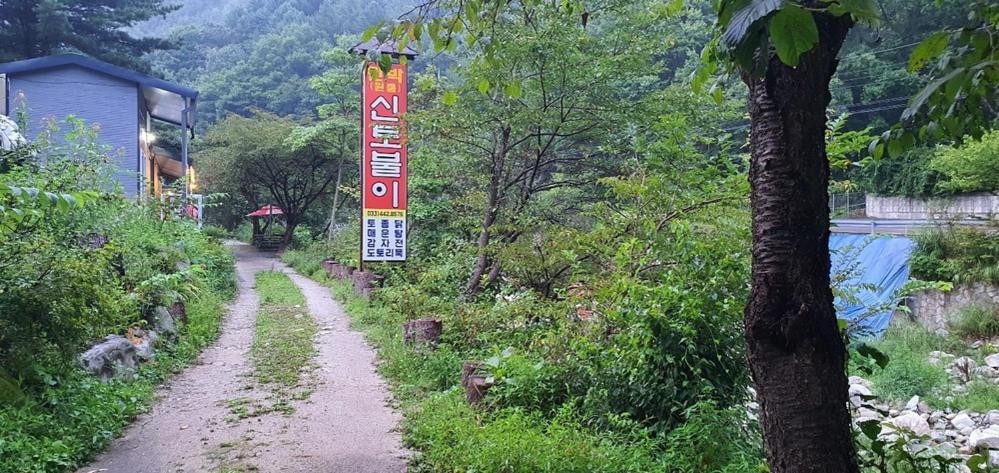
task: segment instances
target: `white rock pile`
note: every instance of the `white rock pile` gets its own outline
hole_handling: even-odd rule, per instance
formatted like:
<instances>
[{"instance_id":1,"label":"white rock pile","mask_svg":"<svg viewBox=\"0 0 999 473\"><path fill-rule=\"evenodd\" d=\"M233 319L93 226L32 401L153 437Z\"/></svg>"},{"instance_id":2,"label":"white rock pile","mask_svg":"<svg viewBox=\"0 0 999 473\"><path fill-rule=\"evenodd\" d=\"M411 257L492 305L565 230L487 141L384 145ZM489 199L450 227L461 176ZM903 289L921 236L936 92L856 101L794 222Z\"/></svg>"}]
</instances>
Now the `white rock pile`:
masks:
<instances>
[{"instance_id":1,"label":"white rock pile","mask_svg":"<svg viewBox=\"0 0 999 473\"><path fill-rule=\"evenodd\" d=\"M869 381L861 377L851 376L849 380L850 403L855 424L873 420L881 422L882 428L881 435L891 436L902 430L921 439L920 443L938 452L964 457L977 453L987 453L992 466L999 466L999 406L987 412L956 411L951 409L934 410L917 395L903 404L884 401L877 398ZM967 392L969 382L991 382L999 385L999 353L985 357L984 366L979 366L972 358L955 356L944 352L935 351L929 354L929 362L937 366L944 365L947 372L955 381L954 393ZM953 396L947 396L943 400L953 400Z\"/></svg>"}]
</instances>

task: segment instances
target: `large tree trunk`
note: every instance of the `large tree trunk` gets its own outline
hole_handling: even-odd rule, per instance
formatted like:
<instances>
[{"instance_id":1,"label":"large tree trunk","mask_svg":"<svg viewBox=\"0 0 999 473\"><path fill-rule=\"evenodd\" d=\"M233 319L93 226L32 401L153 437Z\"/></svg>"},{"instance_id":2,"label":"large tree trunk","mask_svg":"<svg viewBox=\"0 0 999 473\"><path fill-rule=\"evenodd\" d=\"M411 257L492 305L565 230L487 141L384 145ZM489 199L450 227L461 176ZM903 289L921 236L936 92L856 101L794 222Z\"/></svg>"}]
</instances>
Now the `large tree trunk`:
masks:
<instances>
[{"instance_id":1,"label":"large tree trunk","mask_svg":"<svg viewBox=\"0 0 999 473\"><path fill-rule=\"evenodd\" d=\"M787 67L773 56L763 77L743 76L750 93L751 138L751 166L750 171L753 245L752 289L745 315L748 360L758 394L767 459L774 473L830 472L847 473L858 472L847 407L848 387L845 371L846 350L837 325L830 286L829 224L827 187L829 171L825 148L826 108L830 99L828 85L837 63L835 58L851 25L849 21L816 13L821 38L819 46L802 57L798 68Z\"/></svg>"}]
</instances>

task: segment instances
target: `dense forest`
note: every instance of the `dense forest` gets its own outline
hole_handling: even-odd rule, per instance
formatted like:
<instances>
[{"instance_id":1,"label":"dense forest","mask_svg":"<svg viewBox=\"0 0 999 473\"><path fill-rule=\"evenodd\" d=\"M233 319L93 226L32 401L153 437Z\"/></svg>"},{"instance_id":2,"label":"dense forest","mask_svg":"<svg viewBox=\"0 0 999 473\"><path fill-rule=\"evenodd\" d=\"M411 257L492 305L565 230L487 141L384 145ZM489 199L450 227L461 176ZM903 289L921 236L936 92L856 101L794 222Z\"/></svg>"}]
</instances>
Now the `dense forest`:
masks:
<instances>
[{"instance_id":1,"label":"dense forest","mask_svg":"<svg viewBox=\"0 0 999 473\"><path fill-rule=\"evenodd\" d=\"M203 93L198 115L207 123L218 121L229 113L246 114L258 110L305 119L316 117L316 107L323 102L309 84L309 79L323 71L322 52L335 46L337 35L359 33L372 24L401 14L406 4L400 0L356 1L302 1L248 0L222 2L200 1L183 2L180 9L166 16L135 27L135 32L167 38L176 48L152 53L147 59L164 78L193 86Z\"/></svg>"}]
</instances>

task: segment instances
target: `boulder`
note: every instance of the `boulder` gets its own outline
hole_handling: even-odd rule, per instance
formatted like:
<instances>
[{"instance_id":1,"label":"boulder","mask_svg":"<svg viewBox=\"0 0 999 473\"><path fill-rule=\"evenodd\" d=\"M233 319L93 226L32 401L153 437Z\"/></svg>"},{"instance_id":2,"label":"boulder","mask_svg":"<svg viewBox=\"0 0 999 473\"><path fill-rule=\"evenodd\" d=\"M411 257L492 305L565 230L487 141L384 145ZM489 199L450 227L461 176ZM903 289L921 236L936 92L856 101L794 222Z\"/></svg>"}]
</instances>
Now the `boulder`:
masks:
<instances>
[{"instance_id":1,"label":"boulder","mask_svg":"<svg viewBox=\"0 0 999 473\"><path fill-rule=\"evenodd\" d=\"M992 410L985 414L984 418L984 422L986 425L999 426L999 410Z\"/></svg>"},{"instance_id":2,"label":"boulder","mask_svg":"<svg viewBox=\"0 0 999 473\"><path fill-rule=\"evenodd\" d=\"M984 360L986 365L991 368L995 370L999 370L999 353L998 353L987 356Z\"/></svg>"},{"instance_id":3,"label":"boulder","mask_svg":"<svg viewBox=\"0 0 999 473\"><path fill-rule=\"evenodd\" d=\"M974 420L966 413L963 412L958 414L951 420L951 424L958 430L963 430L967 428L974 428L976 424Z\"/></svg>"},{"instance_id":4,"label":"boulder","mask_svg":"<svg viewBox=\"0 0 999 473\"><path fill-rule=\"evenodd\" d=\"M905 430L921 436L930 434L930 427L926 420L914 412L907 411L890 421L892 425L901 430Z\"/></svg>"},{"instance_id":5,"label":"boulder","mask_svg":"<svg viewBox=\"0 0 999 473\"><path fill-rule=\"evenodd\" d=\"M971 358L963 355L962 357L955 359L951 366L952 370L964 381L967 382L971 380L977 366L977 363Z\"/></svg>"},{"instance_id":6,"label":"boulder","mask_svg":"<svg viewBox=\"0 0 999 473\"><path fill-rule=\"evenodd\" d=\"M874 396L872 392L868 387L861 384L854 384L849 386L849 396L869 397Z\"/></svg>"},{"instance_id":7,"label":"boulder","mask_svg":"<svg viewBox=\"0 0 999 473\"><path fill-rule=\"evenodd\" d=\"M153 331L147 331L136 327L132 327L126 332L126 337L136 348L137 355L141 361L148 361L154 358L155 345L158 339L157 333Z\"/></svg>"},{"instance_id":8,"label":"boulder","mask_svg":"<svg viewBox=\"0 0 999 473\"><path fill-rule=\"evenodd\" d=\"M876 419L880 419L884 416L879 412L877 410L866 407L862 407L857 410L857 414L856 414L858 418Z\"/></svg>"},{"instance_id":9,"label":"boulder","mask_svg":"<svg viewBox=\"0 0 999 473\"><path fill-rule=\"evenodd\" d=\"M920 401L920 397L917 395L915 395L906 403L904 408L905 410L914 411L918 412L918 409Z\"/></svg>"},{"instance_id":10,"label":"boulder","mask_svg":"<svg viewBox=\"0 0 999 473\"><path fill-rule=\"evenodd\" d=\"M989 466L994 467L999 467L999 450L993 450L988 450L988 460Z\"/></svg>"},{"instance_id":11,"label":"boulder","mask_svg":"<svg viewBox=\"0 0 999 473\"><path fill-rule=\"evenodd\" d=\"M154 331L169 339L175 339L178 334L179 330L178 322L170 311L170 310L163 306L155 306L147 316L147 320Z\"/></svg>"},{"instance_id":12,"label":"boulder","mask_svg":"<svg viewBox=\"0 0 999 473\"><path fill-rule=\"evenodd\" d=\"M850 385L861 385L869 389L872 387L871 382L862 377L856 376L850 376L848 380Z\"/></svg>"},{"instance_id":13,"label":"boulder","mask_svg":"<svg viewBox=\"0 0 999 473\"><path fill-rule=\"evenodd\" d=\"M999 449L999 428L995 427L988 427L990 428L977 429L971 432L969 436L968 445L973 448Z\"/></svg>"},{"instance_id":14,"label":"boulder","mask_svg":"<svg viewBox=\"0 0 999 473\"><path fill-rule=\"evenodd\" d=\"M87 372L98 377L105 382L115 378L132 375L138 366L138 354L135 346L125 337L118 335L110 335L101 342L82 354L80 360L83 367Z\"/></svg>"}]
</instances>

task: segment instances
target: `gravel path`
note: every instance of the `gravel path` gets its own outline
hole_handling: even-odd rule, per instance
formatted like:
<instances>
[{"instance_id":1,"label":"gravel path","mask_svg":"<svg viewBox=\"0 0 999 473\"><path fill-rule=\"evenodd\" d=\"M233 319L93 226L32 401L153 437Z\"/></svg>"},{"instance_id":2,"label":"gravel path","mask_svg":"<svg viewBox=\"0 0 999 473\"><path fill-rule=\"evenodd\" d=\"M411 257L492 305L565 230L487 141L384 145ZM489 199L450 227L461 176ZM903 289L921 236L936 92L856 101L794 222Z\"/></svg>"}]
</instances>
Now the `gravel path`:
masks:
<instances>
[{"instance_id":1,"label":"gravel path","mask_svg":"<svg viewBox=\"0 0 999 473\"><path fill-rule=\"evenodd\" d=\"M298 275L271 256L242 244L233 246L237 257L238 297L230 306L218 341L203 353L198 362L161 389L150 413L140 416L110 448L78 473L103 472L120 473L259 472L405 472L407 453L401 446L400 435L395 430L400 418L388 405L388 389L375 371L375 354L360 334L349 330L346 315L324 286ZM293 401L294 411L290 416L275 412L239 418L232 407L238 405L266 405L270 390L256 384L250 374L253 367L247 358L252 341L258 299L253 287L256 272L270 270L285 271L301 289L318 327L316 368L311 374L312 394L302 401Z\"/></svg>"}]
</instances>

